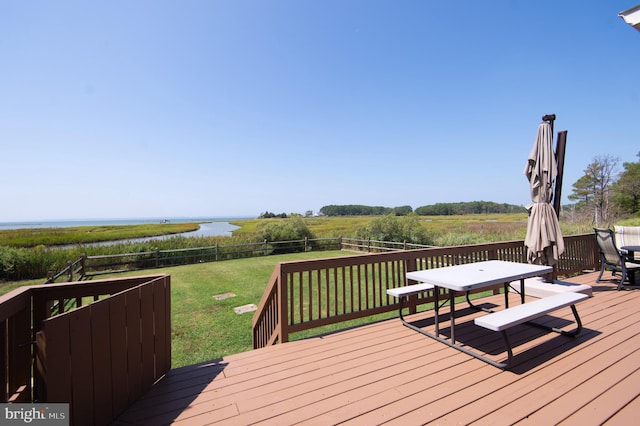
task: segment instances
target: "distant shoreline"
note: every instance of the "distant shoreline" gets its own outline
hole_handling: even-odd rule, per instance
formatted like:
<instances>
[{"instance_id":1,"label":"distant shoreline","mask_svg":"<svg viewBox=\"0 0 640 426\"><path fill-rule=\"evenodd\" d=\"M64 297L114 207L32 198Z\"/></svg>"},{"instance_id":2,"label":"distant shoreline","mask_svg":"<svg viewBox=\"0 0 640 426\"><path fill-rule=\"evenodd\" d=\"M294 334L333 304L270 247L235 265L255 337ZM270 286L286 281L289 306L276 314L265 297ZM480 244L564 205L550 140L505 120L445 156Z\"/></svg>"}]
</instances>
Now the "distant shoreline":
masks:
<instances>
[{"instance_id":1,"label":"distant shoreline","mask_svg":"<svg viewBox=\"0 0 640 426\"><path fill-rule=\"evenodd\" d=\"M87 226L119 226L148 224L171 223L188 223L195 222L199 223L216 222L227 222L231 221L252 219L253 217L246 216L244 217L191 217L169 218L151 218L129 219L97 219L75 220L30 221L0 222L0 230L40 228L57 228Z\"/></svg>"}]
</instances>

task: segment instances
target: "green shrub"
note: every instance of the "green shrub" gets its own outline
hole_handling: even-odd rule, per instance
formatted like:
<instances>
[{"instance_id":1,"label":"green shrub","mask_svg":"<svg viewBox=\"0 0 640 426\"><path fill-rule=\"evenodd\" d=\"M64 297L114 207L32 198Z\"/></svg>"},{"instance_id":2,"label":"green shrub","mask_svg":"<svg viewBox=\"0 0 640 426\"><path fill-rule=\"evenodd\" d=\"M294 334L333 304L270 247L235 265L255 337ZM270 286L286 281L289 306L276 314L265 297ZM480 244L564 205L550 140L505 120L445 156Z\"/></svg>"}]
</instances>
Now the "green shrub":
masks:
<instances>
[{"instance_id":1,"label":"green shrub","mask_svg":"<svg viewBox=\"0 0 640 426\"><path fill-rule=\"evenodd\" d=\"M373 219L368 224L363 227L358 228L355 232L356 238L383 241L393 241L400 242L404 241L415 244L419 244L432 245L432 239L429 235L426 228L422 226L420 218L414 215L402 216L388 215Z\"/></svg>"},{"instance_id":2,"label":"green shrub","mask_svg":"<svg viewBox=\"0 0 640 426\"><path fill-rule=\"evenodd\" d=\"M313 238L313 235L301 217L295 217L281 220L276 219L258 224L257 234L260 239L272 242L275 241L286 241L301 240L305 238Z\"/></svg>"},{"instance_id":3,"label":"green shrub","mask_svg":"<svg viewBox=\"0 0 640 426\"><path fill-rule=\"evenodd\" d=\"M257 229L257 236L264 241L271 242L275 242L292 241L285 246L275 246L271 247L271 253L276 254L297 252L304 251L304 242L299 242L306 238L313 239L313 235L302 218L298 216L280 220L274 219L269 221L260 223Z\"/></svg>"},{"instance_id":4,"label":"green shrub","mask_svg":"<svg viewBox=\"0 0 640 426\"><path fill-rule=\"evenodd\" d=\"M22 280L29 279L46 277L48 272L56 272L63 269L68 261L76 260L79 256L71 253L65 250L50 249L40 246L31 249L0 246L0 281Z\"/></svg>"}]
</instances>

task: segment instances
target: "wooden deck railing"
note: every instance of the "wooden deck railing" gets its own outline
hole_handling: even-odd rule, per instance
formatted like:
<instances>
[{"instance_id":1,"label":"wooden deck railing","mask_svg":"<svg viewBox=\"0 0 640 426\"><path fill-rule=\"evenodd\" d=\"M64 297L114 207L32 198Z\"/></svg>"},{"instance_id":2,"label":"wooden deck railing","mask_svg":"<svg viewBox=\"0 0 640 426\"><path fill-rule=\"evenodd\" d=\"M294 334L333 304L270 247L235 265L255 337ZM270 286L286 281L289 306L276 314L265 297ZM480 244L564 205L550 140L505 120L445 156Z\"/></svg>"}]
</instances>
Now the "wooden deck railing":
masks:
<instances>
[{"instance_id":1,"label":"wooden deck railing","mask_svg":"<svg viewBox=\"0 0 640 426\"><path fill-rule=\"evenodd\" d=\"M72 424L108 424L171 368L170 319L170 277L165 274L127 278L22 287L0 297L0 377L2 384L0 395L2 402L61 402L70 404Z\"/></svg>"},{"instance_id":2,"label":"wooden deck railing","mask_svg":"<svg viewBox=\"0 0 640 426\"><path fill-rule=\"evenodd\" d=\"M405 273L412 270L427 269L493 259L520 262L526 262L526 249L522 241L397 251L338 258L285 262L276 266L253 319L253 340L255 348L289 340L289 334L398 309L398 304L386 295L386 289L406 285ZM598 268L597 248L592 234L565 237L566 249L557 266L558 276L564 276ZM434 300L430 291L410 300L408 308L414 312L417 305Z\"/></svg>"}]
</instances>

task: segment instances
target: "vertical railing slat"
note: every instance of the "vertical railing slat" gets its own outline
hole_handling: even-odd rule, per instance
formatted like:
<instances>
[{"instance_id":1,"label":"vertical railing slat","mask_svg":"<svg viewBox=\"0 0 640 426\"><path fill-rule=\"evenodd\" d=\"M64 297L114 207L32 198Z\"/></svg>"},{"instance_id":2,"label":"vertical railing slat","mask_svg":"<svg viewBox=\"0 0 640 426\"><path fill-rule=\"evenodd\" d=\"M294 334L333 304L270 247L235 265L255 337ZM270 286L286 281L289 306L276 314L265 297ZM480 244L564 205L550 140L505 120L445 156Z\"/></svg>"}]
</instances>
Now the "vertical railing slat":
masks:
<instances>
[{"instance_id":1,"label":"vertical railing slat","mask_svg":"<svg viewBox=\"0 0 640 426\"><path fill-rule=\"evenodd\" d=\"M126 297L126 309L127 357L127 364L128 366L127 373L129 380L129 404L138 399L142 395L141 338L141 324L139 288L135 292L129 291L125 293Z\"/></svg>"},{"instance_id":2,"label":"vertical railing slat","mask_svg":"<svg viewBox=\"0 0 640 426\"><path fill-rule=\"evenodd\" d=\"M140 287L140 298L141 350L142 382L142 390L150 389L155 380L156 375L154 337L154 328L155 316L153 303L154 295L154 285L146 285Z\"/></svg>"},{"instance_id":3,"label":"vertical railing slat","mask_svg":"<svg viewBox=\"0 0 640 426\"><path fill-rule=\"evenodd\" d=\"M93 361L94 369L93 373L94 387L94 424L98 424L102 421L105 422L113 417L113 401L111 367L111 347L109 315L109 305L106 303L99 303L91 305L91 329L92 337L91 342L93 354Z\"/></svg>"},{"instance_id":4,"label":"vertical railing slat","mask_svg":"<svg viewBox=\"0 0 640 426\"><path fill-rule=\"evenodd\" d=\"M46 322L43 327L42 331L45 338L40 342L41 351L45 354L43 366L45 371L47 384L45 397L47 402L58 403L67 403L72 400L71 380L72 374L71 370L69 324L69 315L58 317L55 322Z\"/></svg>"},{"instance_id":5,"label":"vertical railing slat","mask_svg":"<svg viewBox=\"0 0 640 426\"><path fill-rule=\"evenodd\" d=\"M113 393L112 397L113 405L113 413L116 417L127 408L129 400L129 387L127 373L127 354L123 351L112 350L111 357L111 374L113 379L112 386ZM127 325L126 318L126 295L123 293L109 297L110 339L110 347L113 349L126 347L127 343L126 329Z\"/></svg>"},{"instance_id":6,"label":"vertical railing slat","mask_svg":"<svg viewBox=\"0 0 640 426\"><path fill-rule=\"evenodd\" d=\"M72 397L70 407L74 424L94 424L94 412L93 408L94 404L93 359L91 347L92 338L91 325L91 309L78 309L69 313L69 334L71 371ZM95 338L100 338L100 336L95 336ZM52 321L56 321L55 317Z\"/></svg>"},{"instance_id":7,"label":"vertical railing slat","mask_svg":"<svg viewBox=\"0 0 640 426\"><path fill-rule=\"evenodd\" d=\"M25 307L8 320L9 337L7 346L9 363L8 380L8 397L13 402L21 402L26 403L31 402L32 395L31 366L32 355L31 354L31 312L29 308Z\"/></svg>"}]
</instances>

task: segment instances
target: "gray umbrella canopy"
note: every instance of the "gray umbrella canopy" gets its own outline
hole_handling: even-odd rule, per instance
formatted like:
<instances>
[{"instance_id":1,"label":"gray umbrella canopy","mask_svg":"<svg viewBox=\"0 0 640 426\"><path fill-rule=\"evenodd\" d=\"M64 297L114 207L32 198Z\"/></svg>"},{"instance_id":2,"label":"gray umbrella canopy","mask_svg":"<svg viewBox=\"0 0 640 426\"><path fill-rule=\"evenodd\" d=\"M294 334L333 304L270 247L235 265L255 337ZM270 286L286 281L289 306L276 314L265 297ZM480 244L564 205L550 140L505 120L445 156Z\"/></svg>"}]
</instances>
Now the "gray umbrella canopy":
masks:
<instances>
[{"instance_id":1,"label":"gray umbrella canopy","mask_svg":"<svg viewBox=\"0 0 640 426\"><path fill-rule=\"evenodd\" d=\"M527 249L527 258L529 263L535 264L554 265L564 251L564 243L556 213L551 203L553 192L553 185L558 173L556 160L552 145L553 138L551 125L547 122L542 122L539 126L537 136L525 167L524 172L530 183L530 188L532 204L528 206L529 216L525 245Z\"/></svg>"}]
</instances>

